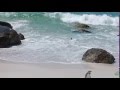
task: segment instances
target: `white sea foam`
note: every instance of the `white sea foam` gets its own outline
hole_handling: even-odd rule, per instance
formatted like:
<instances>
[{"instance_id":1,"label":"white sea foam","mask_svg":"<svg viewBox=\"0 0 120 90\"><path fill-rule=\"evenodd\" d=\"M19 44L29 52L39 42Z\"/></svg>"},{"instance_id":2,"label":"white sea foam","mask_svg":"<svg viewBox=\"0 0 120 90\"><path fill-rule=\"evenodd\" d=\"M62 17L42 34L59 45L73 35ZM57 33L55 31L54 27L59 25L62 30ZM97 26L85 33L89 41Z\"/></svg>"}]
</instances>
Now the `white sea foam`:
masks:
<instances>
[{"instance_id":1,"label":"white sea foam","mask_svg":"<svg viewBox=\"0 0 120 90\"><path fill-rule=\"evenodd\" d=\"M28 21L26 20L18 20L14 21L10 21L9 23L13 24L11 25L14 26L14 29L17 29L21 27L22 26L23 26L27 25Z\"/></svg>"},{"instance_id":2,"label":"white sea foam","mask_svg":"<svg viewBox=\"0 0 120 90\"><path fill-rule=\"evenodd\" d=\"M102 15L88 14L81 14L81 15L69 13L55 12L53 13L44 13L44 15L49 17L52 18L60 18L60 20L67 23L78 22L87 24L98 25L108 25L119 26L119 17L113 17L106 14Z\"/></svg>"}]
</instances>

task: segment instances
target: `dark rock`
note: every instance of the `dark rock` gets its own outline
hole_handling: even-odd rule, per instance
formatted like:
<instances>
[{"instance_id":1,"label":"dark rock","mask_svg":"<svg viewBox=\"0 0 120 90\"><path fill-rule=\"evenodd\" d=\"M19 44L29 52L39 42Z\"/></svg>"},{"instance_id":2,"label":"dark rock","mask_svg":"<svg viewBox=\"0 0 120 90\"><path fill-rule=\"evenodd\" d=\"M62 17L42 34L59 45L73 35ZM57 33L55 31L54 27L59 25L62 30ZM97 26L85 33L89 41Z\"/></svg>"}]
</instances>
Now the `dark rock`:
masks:
<instances>
[{"instance_id":1,"label":"dark rock","mask_svg":"<svg viewBox=\"0 0 120 90\"><path fill-rule=\"evenodd\" d=\"M83 33L92 33L92 32L88 30L86 30L90 28L90 26L86 24L83 24L78 22L74 22L73 21L72 26L73 24L76 30L72 32Z\"/></svg>"},{"instance_id":2,"label":"dark rock","mask_svg":"<svg viewBox=\"0 0 120 90\"><path fill-rule=\"evenodd\" d=\"M3 26L0 25L0 33L5 33L10 31L10 28Z\"/></svg>"},{"instance_id":3,"label":"dark rock","mask_svg":"<svg viewBox=\"0 0 120 90\"><path fill-rule=\"evenodd\" d=\"M24 40L25 38L23 34L19 33L19 36L20 40Z\"/></svg>"},{"instance_id":4,"label":"dark rock","mask_svg":"<svg viewBox=\"0 0 120 90\"><path fill-rule=\"evenodd\" d=\"M80 29L78 30L72 32L74 32L85 33L93 33L89 31L84 29Z\"/></svg>"},{"instance_id":5,"label":"dark rock","mask_svg":"<svg viewBox=\"0 0 120 90\"><path fill-rule=\"evenodd\" d=\"M18 45L22 43L21 42L19 36L16 31L12 29L12 30L8 27L4 26L0 26L0 48L6 48L14 45Z\"/></svg>"},{"instance_id":6,"label":"dark rock","mask_svg":"<svg viewBox=\"0 0 120 90\"><path fill-rule=\"evenodd\" d=\"M10 43L9 39L9 35L7 35L7 33L1 36L3 37L0 37L0 48L9 47L10 46L9 41Z\"/></svg>"},{"instance_id":7,"label":"dark rock","mask_svg":"<svg viewBox=\"0 0 120 90\"><path fill-rule=\"evenodd\" d=\"M82 60L83 60L87 62L100 63L104 63L111 64L115 62L115 59L113 55L106 51L105 50L96 48L94 48L87 50L87 51L83 56Z\"/></svg>"},{"instance_id":8,"label":"dark rock","mask_svg":"<svg viewBox=\"0 0 120 90\"><path fill-rule=\"evenodd\" d=\"M11 30L13 28L11 24L7 22L0 21L0 25L3 26L9 27Z\"/></svg>"},{"instance_id":9,"label":"dark rock","mask_svg":"<svg viewBox=\"0 0 120 90\"><path fill-rule=\"evenodd\" d=\"M4 47L8 47L9 45L9 36L10 28L2 26L0 26L0 48Z\"/></svg>"},{"instance_id":10,"label":"dark rock","mask_svg":"<svg viewBox=\"0 0 120 90\"><path fill-rule=\"evenodd\" d=\"M19 36L15 30L10 30L9 37L10 41L10 45L17 45L21 44L21 42Z\"/></svg>"},{"instance_id":11,"label":"dark rock","mask_svg":"<svg viewBox=\"0 0 120 90\"><path fill-rule=\"evenodd\" d=\"M89 25L77 22L74 22L73 25L77 28L82 28L87 29L91 27Z\"/></svg>"}]
</instances>

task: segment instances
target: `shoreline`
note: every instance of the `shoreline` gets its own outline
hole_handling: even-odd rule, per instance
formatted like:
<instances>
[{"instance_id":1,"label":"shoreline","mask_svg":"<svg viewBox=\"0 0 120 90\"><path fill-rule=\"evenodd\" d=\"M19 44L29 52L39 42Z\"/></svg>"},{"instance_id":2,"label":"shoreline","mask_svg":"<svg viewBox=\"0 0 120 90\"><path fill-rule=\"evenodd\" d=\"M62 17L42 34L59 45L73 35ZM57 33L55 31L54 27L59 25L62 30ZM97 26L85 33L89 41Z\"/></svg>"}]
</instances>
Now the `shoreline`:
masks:
<instances>
[{"instance_id":1,"label":"shoreline","mask_svg":"<svg viewBox=\"0 0 120 90\"><path fill-rule=\"evenodd\" d=\"M0 78L84 78L87 71L91 70L92 71L91 76L93 78L118 78L120 77L114 74L120 69L118 67L112 64L111 65L107 64L99 64L93 63L77 64L61 64L45 63L35 64L29 63L31 64L23 63L18 63L14 62L16 63L9 62L2 60L0 60Z\"/></svg>"}]
</instances>

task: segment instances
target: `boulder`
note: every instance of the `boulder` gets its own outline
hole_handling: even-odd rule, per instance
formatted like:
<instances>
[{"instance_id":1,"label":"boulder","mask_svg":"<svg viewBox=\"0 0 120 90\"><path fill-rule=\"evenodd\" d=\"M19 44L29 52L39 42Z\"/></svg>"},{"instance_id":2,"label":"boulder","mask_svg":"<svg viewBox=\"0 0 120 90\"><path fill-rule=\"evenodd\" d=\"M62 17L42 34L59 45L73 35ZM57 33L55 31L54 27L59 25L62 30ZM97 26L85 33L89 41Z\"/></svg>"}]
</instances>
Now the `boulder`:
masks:
<instances>
[{"instance_id":1,"label":"boulder","mask_svg":"<svg viewBox=\"0 0 120 90\"><path fill-rule=\"evenodd\" d=\"M83 33L91 33L93 32L83 29L79 29L72 32Z\"/></svg>"},{"instance_id":2,"label":"boulder","mask_svg":"<svg viewBox=\"0 0 120 90\"><path fill-rule=\"evenodd\" d=\"M73 22L74 27L78 28L82 28L87 29L91 27L89 25L77 22Z\"/></svg>"},{"instance_id":3,"label":"boulder","mask_svg":"<svg viewBox=\"0 0 120 90\"><path fill-rule=\"evenodd\" d=\"M104 63L111 64L115 62L115 60L114 56L105 50L97 48L94 48L87 50L83 56L82 59L83 60L87 62L98 63Z\"/></svg>"},{"instance_id":4,"label":"boulder","mask_svg":"<svg viewBox=\"0 0 120 90\"><path fill-rule=\"evenodd\" d=\"M21 39L20 41L19 34L14 30L10 30L9 37L10 41L10 45L17 45L21 44Z\"/></svg>"},{"instance_id":5,"label":"boulder","mask_svg":"<svg viewBox=\"0 0 120 90\"><path fill-rule=\"evenodd\" d=\"M11 24L7 22L0 21L0 25L3 26L9 27L11 30L13 28Z\"/></svg>"},{"instance_id":6,"label":"boulder","mask_svg":"<svg viewBox=\"0 0 120 90\"><path fill-rule=\"evenodd\" d=\"M0 48L6 48L14 45L18 45L21 44L21 43L18 33L14 30L8 27L4 26L1 26L0 24Z\"/></svg>"},{"instance_id":7,"label":"boulder","mask_svg":"<svg viewBox=\"0 0 120 90\"><path fill-rule=\"evenodd\" d=\"M14 30L12 25L10 23L2 21L0 21L0 48L6 48L14 45L18 45L21 44L21 40L24 40L25 39L23 34L19 33L21 34L19 34Z\"/></svg>"},{"instance_id":8,"label":"boulder","mask_svg":"<svg viewBox=\"0 0 120 90\"><path fill-rule=\"evenodd\" d=\"M19 33L19 36L20 40L24 40L25 38L23 34Z\"/></svg>"}]
</instances>

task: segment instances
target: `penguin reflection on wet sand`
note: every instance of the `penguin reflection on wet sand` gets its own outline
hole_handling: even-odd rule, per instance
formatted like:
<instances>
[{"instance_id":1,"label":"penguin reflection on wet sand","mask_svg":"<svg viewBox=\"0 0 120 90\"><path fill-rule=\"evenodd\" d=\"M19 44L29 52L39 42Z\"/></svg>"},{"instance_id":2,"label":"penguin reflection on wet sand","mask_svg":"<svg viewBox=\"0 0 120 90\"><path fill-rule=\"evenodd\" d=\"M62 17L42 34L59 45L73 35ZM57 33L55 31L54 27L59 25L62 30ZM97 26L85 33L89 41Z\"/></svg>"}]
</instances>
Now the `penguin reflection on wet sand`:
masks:
<instances>
[{"instance_id":1,"label":"penguin reflection on wet sand","mask_svg":"<svg viewBox=\"0 0 120 90\"><path fill-rule=\"evenodd\" d=\"M91 72L93 71L89 71L85 74L85 78L91 78Z\"/></svg>"}]
</instances>

